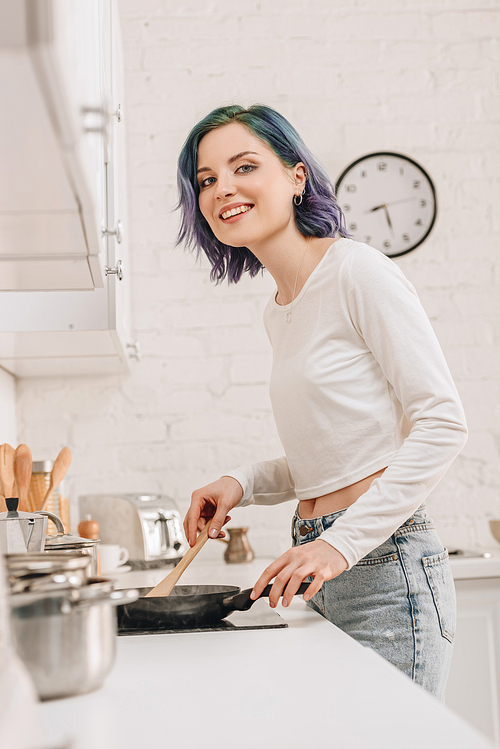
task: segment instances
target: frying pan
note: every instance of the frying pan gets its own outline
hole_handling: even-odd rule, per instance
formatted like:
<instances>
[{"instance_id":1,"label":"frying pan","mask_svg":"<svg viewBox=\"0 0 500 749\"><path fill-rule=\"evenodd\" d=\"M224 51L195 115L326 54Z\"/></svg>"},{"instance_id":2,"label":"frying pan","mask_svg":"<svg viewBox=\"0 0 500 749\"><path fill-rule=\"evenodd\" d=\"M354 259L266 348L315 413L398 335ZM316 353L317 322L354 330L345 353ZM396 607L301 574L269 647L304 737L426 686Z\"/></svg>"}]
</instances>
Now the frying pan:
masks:
<instances>
[{"instance_id":1,"label":"frying pan","mask_svg":"<svg viewBox=\"0 0 500 749\"><path fill-rule=\"evenodd\" d=\"M152 588L139 588L139 597L136 601L117 606L118 624L119 630L186 629L207 626L218 623L234 611L248 611L255 601L250 598L251 588L240 591L240 588L233 586L199 585L195 586L175 586L169 596L145 597ZM311 583L305 582L300 585L296 595L303 594ZM273 585L268 585L259 597L268 597Z\"/></svg>"}]
</instances>

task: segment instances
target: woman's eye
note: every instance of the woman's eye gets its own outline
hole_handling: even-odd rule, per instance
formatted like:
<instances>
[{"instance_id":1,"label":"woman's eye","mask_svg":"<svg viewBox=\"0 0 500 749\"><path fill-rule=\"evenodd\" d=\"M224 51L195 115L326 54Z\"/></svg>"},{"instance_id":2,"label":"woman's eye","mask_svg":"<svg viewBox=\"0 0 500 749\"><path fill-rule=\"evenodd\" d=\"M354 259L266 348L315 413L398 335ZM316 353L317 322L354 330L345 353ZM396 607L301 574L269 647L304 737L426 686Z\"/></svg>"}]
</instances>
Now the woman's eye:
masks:
<instances>
[{"instance_id":1,"label":"woman's eye","mask_svg":"<svg viewBox=\"0 0 500 749\"><path fill-rule=\"evenodd\" d=\"M248 164L244 164L239 167L236 171L238 172L245 173L249 173L255 169L257 169L255 165Z\"/></svg>"},{"instance_id":2,"label":"woman's eye","mask_svg":"<svg viewBox=\"0 0 500 749\"><path fill-rule=\"evenodd\" d=\"M214 180L215 182L215 178L213 177L207 177L199 183L200 188L203 188L209 186L211 183L212 185Z\"/></svg>"}]
</instances>

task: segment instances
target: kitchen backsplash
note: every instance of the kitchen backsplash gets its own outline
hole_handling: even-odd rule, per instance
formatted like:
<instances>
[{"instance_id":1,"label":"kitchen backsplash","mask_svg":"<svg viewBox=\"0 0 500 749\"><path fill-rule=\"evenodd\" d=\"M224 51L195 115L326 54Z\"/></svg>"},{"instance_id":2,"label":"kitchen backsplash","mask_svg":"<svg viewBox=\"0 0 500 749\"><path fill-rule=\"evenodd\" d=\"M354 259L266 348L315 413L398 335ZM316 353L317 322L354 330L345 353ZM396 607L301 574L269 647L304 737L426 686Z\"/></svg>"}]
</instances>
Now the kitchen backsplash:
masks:
<instances>
[{"instance_id":1,"label":"kitchen backsplash","mask_svg":"<svg viewBox=\"0 0 500 749\"><path fill-rule=\"evenodd\" d=\"M429 499L428 506L447 544L494 546L486 520L500 516L499 362L500 256L498 252L499 144L498 14L471 2L412 0L389 0L382 6L364 3L292 0L267 3L252 1L236 9L218 0L180 3L169 0L120 0L126 72L125 121L127 125L133 322L144 356L129 376L21 380L18 385L19 436L32 447L35 459L54 458L63 445L69 445L74 455L66 488L73 495L110 491L164 492L175 498L184 514L192 491L242 463L282 455L266 390L272 357L260 317L274 284L268 274L230 287L210 285L207 266L174 246L177 223L175 181L176 159L189 128L213 107L232 102L264 102L278 109L293 122L334 180L355 158L379 150L399 151L418 161L428 170L437 187L438 220L429 238L416 251L395 260L417 289L438 336L464 403L471 431L467 446ZM288 547L291 505L272 508L248 508L234 512L233 525L250 525L250 540L257 554L277 554Z\"/></svg>"}]
</instances>

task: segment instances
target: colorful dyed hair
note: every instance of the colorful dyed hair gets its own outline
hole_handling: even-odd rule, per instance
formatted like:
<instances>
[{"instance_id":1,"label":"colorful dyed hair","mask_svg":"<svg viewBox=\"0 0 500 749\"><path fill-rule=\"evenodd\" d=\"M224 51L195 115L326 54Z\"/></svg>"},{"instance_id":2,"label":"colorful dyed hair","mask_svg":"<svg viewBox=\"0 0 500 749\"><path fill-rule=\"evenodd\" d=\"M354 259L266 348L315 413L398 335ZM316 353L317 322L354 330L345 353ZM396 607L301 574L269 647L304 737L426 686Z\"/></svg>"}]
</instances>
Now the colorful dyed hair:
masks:
<instances>
[{"instance_id":1,"label":"colorful dyed hair","mask_svg":"<svg viewBox=\"0 0 500 749\"><path fill-rule=\"evenodd\" d=\"M253 277L264 267L247 247L234 247L221 243L216 237L199 209L198 198L200 191L197 178L198 147L202 138L210 131L233 122L238 122L244 125L257 137L266 143L286 167L294 167L299 161L305 164L308 176L302 203L294 206L297 229L305 236L334 237L340 232L340 236L349 237L345 224L345 218L336 200L334 186L323 169L305 145L297 132L285 118L272 108L262 105L253 105L246 109L238 104L215 109L193 127L184 144L179 157L177 178L179 195L179 202L176 208L181 210L181 222L176 244L184 243L187 248L199 254L203 250L212 265L211 280L219 283L227 276L229 282L237 283L245 271Z\"/></svg>"}]
</instances>

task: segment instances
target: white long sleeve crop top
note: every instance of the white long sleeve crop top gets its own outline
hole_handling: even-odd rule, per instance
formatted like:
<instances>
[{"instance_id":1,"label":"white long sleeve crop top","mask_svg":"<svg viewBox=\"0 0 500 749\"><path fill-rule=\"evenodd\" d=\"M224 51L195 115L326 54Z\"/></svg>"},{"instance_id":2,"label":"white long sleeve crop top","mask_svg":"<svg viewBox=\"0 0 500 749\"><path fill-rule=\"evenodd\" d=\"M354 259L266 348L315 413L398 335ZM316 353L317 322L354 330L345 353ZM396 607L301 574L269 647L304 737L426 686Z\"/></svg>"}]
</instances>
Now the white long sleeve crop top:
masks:
<instances>
[{"instance_id":1,"label":"white long sleeve crop top","mask_svg":"<svg viewBox=\"0 0 500 749\"><path fill-rule=\"evenodd\" d=\"M341 237L331 245L295 299L291 323L285 319L291 305L279 306L274 293L264 312L264 321L274 354L269 390L276 424L286 457L244 466L224 474L237 479L244 491L239 506L255 504L271 505L295 498L300 500L316 498L352 484L388 466L384 473L373 481L370 487L320 538L335 547L347 560L348 568L386 540L419 507L444 474L467 441L467 427L462 404L436 336L414 288L395 263L383 253L363 243Z\"/></svg>"}]
</instances>

